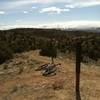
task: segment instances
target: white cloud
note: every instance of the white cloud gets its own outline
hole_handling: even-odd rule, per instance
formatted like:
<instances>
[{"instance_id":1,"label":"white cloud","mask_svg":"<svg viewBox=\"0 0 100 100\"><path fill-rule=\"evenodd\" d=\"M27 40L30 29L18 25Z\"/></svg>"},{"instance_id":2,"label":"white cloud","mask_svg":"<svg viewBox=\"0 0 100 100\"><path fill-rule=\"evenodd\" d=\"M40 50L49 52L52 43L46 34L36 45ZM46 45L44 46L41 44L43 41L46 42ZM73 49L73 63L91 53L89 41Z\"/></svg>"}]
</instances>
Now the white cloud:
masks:
<instances>
[{"instance_id":1,"label":"white cloud","mask_svg":"<svg viewBox=\"0 0 100 100\"><path fill-rule=\"evenodd\" d=\"M89 4L90 3L91 7L92 5L98 5L100 3L100 0L29 0L29 1L34 1L34 3L72 3L72 4L75 4L75 3L84 3L84 4L87 4L88 3ZM93 4L91 5L91 4Z\"/></svg>"},{"instance_id":2,"label":"white cloud","mask_svg":"<svg viewBox=\"0 0 100 100\"><path fill-rule=\"evenodd\" d=\"M32 12L38 9L36 8L38 7L33 6L32 8L31 6L30 12Z\"/></svg>"},{"instance_id":3,"label":"white cloud","mask_svg":"<svg viewBox=\"0 0 100 100\"><path fill-rule=\"evenodd\" d=\"M6 13L4 11L0 11L0 15L2 15Z\"/></svg>"},{"instance_id":4,"label":"white cloud","mask_svg":"<svg viewBox=\"0 0 100 100\"><path fill-rule=\"evenodd\" d=\"M8 0L8 1L0 4L0 9L8 10L19 9L25 7L27 7L27 5L30 5L36 2L36 0Z\"/></svg>"},{"instance_id":5,"label":"white cloud","mask_svg":"<svg viewBox=\"0 0 100 100\"><path fill-rule=\"evenodd\" d=\"M77 8L88 7L93 6L100 5L100 1L98 0L99 1L95 1L89 2L89 0L86 1L88 2L81 2L83 1L74 3L66 4L66 6L64 7L69 8Z\"/></svg>"},{"instance_id":6,"label":"white cloud","mask_svg":"<svg viewBox=\"0 0 100 100\"><path fill-rule=\"evenodd\" d=\"M100 27L100 21L66 21L64 22L60 22L48 23L36 26L42 28L65 28L63 29L70 28L84 28L82 29L87 28L91 28L95 27L93 28Z\"/></svg>"},{"instance_id":7,"label":"white cloud","mask_svg":"<svg viewBox=\"0 0 100 100\"><path fill-rule=\"evenodd\" d=\"M49 14L55 13L60 14L62 12L69 12L69 9L63 9L55 7L47 7L49 8L44 8L40 10L40 13L51 13Z\"/></svg>"},{"instance_id":8,"label":"white cloud","mask_svg":"<svg viewBox=\"0 0 100 100\"><path fill-rule=\"evenodd\" d=\"M35 3L44 4L49 3L47 4L60 3L65 3L66 5L66 7L71 8L80 7L78 8L83 7L85 7L97 5L100 5L100 0L8 0L8 1L2 4L1 2L0 5L0 9L4 10L15 9L15 8L18 9L22 7L26 7L27 5L31 5Z\"/></svg>"},{"instance_id":9,"label":"white cloud","mask_svg":"<svg viewBox=\"0 0 100 100\"><path fill-rule=\"evenodd\" d=\"M1 24L0 25L0 29L4 29L17 28L65 28L63 29L72 28L82 28L80 29L84 28L82 29L87 28L91 28L95 27L93 28L100 27L100 21L67 21L65 22L59 22L49 23L34 25L36 24L26 24L18 23L15 25L7 25L9 26Z\"/></svg>"},{"instance_id":10,"label":"white cloud","mask_svg":"<svg viewBox=\"0 0 100 100\"><path fill-rule=\"evenodd\" d=\"M63 2L61 3L66 2L68 3L74 0L19 0L25 2L29 3L33 2L31 3L58 3L61 2L59 3Z\"/></svg>"},{"instance_id":11,"label":"white cloud","mask_svg":"<svg viewBox=\"0 0 100 100\"><path fill-rule=\"evenodd\" d=\"M71 8L75 8L75 6L71 4L67 4L66 6L65 4L65 7L70 9Z\"/></svg>"},{"instance_id":12,"label":"white cloud","mask_svg":"<svg viewBox=\"0 0 100 100\"><path fill-rule=\"evenodd\" d=\"M24 14L27 14L29 12L27 11L23 11Z\"/></svg>"},{"instance_id":13,"label":"white cloud","mask_svg":"<svg viewBox=\"0 0 100 100\"><path fill-rule=\"evenodd\" d=\"M38 7L33 6L32 9L36 9Z\"/></svg>"}]
</instances>

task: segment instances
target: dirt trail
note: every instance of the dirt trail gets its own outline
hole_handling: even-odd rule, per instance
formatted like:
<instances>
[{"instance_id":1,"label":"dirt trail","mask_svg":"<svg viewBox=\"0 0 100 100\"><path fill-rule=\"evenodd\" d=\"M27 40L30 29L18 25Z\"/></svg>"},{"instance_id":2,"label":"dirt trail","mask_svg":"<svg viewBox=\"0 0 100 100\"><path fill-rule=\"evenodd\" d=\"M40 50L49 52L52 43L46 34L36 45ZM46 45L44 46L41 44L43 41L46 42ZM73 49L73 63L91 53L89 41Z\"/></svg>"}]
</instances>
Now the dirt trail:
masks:
<instances>
[{"instance_id":1,"label":"dirt trail","mask_svg":"<svg viewBox=\"0 0 100 100\"><path fill-rule=\"evenodd\" d=\"M57 72L58 73L54 76L45 77L40 74L42 73L34 70L36 67L42 65L40 64L48 63L50 62L50 58L44 57L38 55L38 51L29 51L31 52L27 52L20 54L16 55L15 58L8 62L0 66L2 69L4 66L8 66L8 69L4 72L7 72L7 70L17 68L16 70L20 67L24 67L24 71L20 74L19 75L16 71L12 73L6 74L1 74L0 77L0 100L75 100L75 63L72 61L68 59L61 59L59 58L55 59L55 63L61 63L61 67L58 67ZM100 84L99 86L100 80L100 68L88 66L84 64L82 64L81 72L81 94L82 100L99 100L100 98Z\"/></svg>"}]
</instances>

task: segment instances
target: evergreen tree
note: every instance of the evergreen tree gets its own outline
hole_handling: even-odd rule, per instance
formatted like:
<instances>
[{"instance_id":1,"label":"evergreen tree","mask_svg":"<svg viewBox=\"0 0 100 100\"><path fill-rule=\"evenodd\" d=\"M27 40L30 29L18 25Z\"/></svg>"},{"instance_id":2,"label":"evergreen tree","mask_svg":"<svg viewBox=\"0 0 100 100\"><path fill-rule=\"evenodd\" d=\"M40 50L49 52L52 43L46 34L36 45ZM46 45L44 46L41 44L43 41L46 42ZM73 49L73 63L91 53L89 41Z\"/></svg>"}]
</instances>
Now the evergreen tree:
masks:
<instances>
[{"instance_id":1,"label":"evergreen tree","mask_svg":"<svg viewBox=\"0 0 100 100\"><path fill-rule=\"evenodd\" d=\"M44 56L51 57L51 61L53 61L50 63L54 63L54 58L56 58L57 54L57 50L54 43L52 41L48 41L50 42L47 42L46 46L43 47L40 51L40 55Z\"/></svg>"},{"instance_id":2,"label":"evergreen tree","mask_svg":"<svg viewBox=\"0 0 100 100\"><path fill-rule=\"evenodd\" d=\"M8 45L7 46L6 42L2 41L2 43L0 40L0 64L1 64L5 61L11 58L12 58L12 51Z\"/></svg>"}]
</instances>

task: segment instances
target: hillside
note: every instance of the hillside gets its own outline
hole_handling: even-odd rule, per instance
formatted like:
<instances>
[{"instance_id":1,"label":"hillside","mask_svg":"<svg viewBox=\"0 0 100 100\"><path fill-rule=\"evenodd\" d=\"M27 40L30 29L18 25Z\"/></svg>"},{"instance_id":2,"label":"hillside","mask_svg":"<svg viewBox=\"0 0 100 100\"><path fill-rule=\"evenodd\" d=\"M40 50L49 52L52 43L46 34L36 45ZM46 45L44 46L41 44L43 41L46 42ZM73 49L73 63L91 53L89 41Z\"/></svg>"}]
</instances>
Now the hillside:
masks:
<instances>
[{"instance_id":1,"label":"hillside","mask_svg":"<svg viewBox=\"0 0 100 100\"><path fill-rule=\"evenodd\" d=\"M75 100L75 61L71 60L70 60L67 58L59 57L55 59L55 63L61 63L61 66L58 67L56 75L46 77L41 75L41 72L35 71L36 68L41 65L46 63L50 62L50 59L46 57L39 56L38 51L38 50L34 51L30 51L24 52L20 54L14 54L14 55L13 59L11 59L0 65L0 100ZM81 94L82 100L99 100L100 98L100 67L99 69L100 63L92 64L83 64L82 62L81 71L81 82L80 86L81 88ZM22 73L19 73L19 72L21 68L25 68L24 69Z\"/></svg>"},{"instance_id":2,"label":"hillside","mask_svg":"<svg viewBox=\"0 0 100 100\"><path fill-rule=\"evenodd\" d=\"M88 57L89 58L94 60L97 61L100 59L100 45L99 47L100 41L100 34L93 31L93 32L84 31L80 30L70 30L52 29L42 29L24 28L17 28L19 29L4 30L0 31L0 64L6 61L7 60L12 58L12 54L17 53L23 52L25 51L36 50L44 48L50 43L54 43L52 44L55 45L57 50L60 52L71 54L69 53L75 53L75 49L76 47L77 41L80 41L82 46L82 54L83 58L86 58L85 61L82 62L87 62Z\"/></svg>"}]
</instances>

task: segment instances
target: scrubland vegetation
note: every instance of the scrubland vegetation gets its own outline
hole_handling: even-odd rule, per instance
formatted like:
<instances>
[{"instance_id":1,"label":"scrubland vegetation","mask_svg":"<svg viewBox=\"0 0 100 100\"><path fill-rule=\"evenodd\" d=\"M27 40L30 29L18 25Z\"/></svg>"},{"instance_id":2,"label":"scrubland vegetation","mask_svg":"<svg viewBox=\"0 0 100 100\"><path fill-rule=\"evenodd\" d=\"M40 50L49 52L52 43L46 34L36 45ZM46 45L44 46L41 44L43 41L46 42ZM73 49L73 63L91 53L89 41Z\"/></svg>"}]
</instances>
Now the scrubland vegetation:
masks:
<instances>
[{"instance_id":1,"label":"scrubland vegetation","mask_svg":"<svg viewBox=\"0 0 100 100\"><path fill-rule=\"evenodd\" d=\"M74 54L76 43L77 41L81 41L82 43L82 48L83 62L87 62L88 59L92 59L96 61L100 58L100 45L99 47L100 41L100 34L98 33L93 32L79 31L70 31L66 30L50 29L34 29L28 28L22 29L22 28L20 29L15 29L0 31L0 63L2 63L6 61L8 59L12 58L12 55L15 53L20 53L26 51L40 49L45 49L47 45L48 45L52 42L55 47L56 48L58 53L61 52L65 54L65 53L69 55L69 54L73 53Z\"/></svg>"},{"instance_id":2,"label":"scrubland vegetation","mask_svg":"<svg viewBox=\"0 0 100 100\"><path fill-rule=\"evenodd\" d=\"M75 68L75 54L77 54L78 58L78 62L81 62L80 94L82 100L96 100L100 99L100 68L97 66L100 66L100 34L95 32L78 31L51 29L33 29L29 28L24 29L20 28L22 29L18 29L4 30L0 31L0 100L14 100L12 99L19 100L75 100ZM36 71L36 69L45 64L49 64L51 59L48 57L52 57L52 64L53 62L53 58L57 58L54 61L55 65L56 64L60 63L61 65L57 67L56 73L52 76L43 76L41 72L42 71ZM78 51L76 50L77 45L78 42L80 42L82 47L82 50L78 49ZM82 54L82 60L81 57L81 52ZM77 58L76 61L77 63Z\"/></svg>"}]
</instances>

